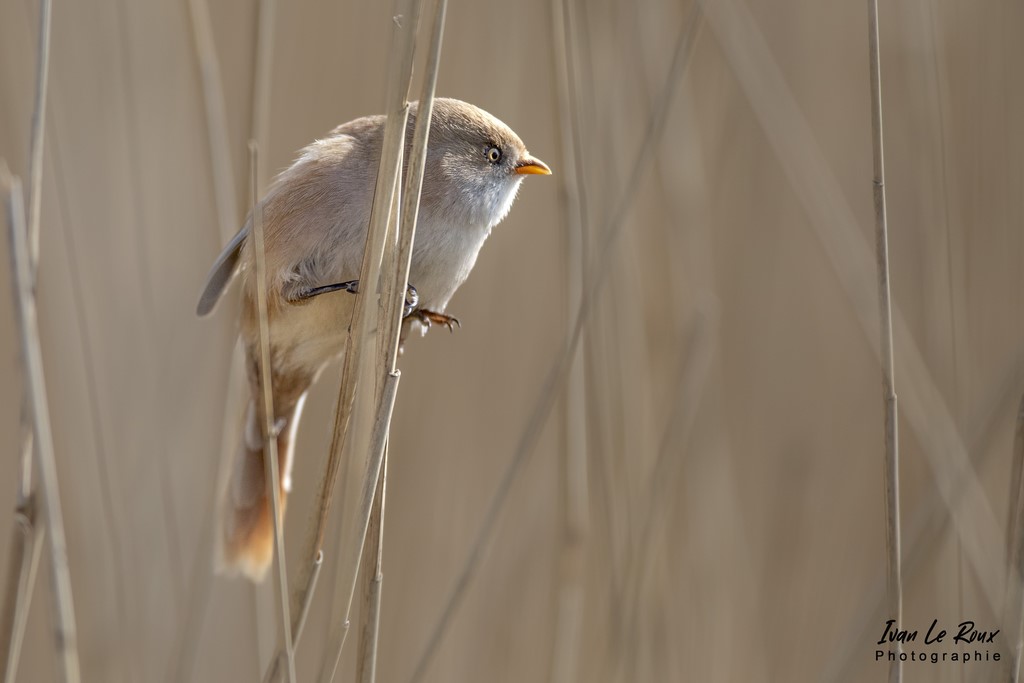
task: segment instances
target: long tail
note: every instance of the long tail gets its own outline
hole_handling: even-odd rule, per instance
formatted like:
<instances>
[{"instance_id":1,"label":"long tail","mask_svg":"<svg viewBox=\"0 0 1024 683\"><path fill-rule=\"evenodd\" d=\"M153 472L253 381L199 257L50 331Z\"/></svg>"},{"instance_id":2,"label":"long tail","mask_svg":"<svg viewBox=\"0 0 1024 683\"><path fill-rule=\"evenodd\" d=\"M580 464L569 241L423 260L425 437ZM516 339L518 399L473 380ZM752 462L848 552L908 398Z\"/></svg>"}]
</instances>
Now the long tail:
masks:
<instances>
[{"instance_id":1,"label":"long tail","mask_svg":"<svg viewBox=\"0 0 1024 683\"><path fill-rule=\"evenodd\" d=\"M236 456L232 478L225 497L222 557L223 569L230 574L240 572L254 581L261 581L273 557L274 541L272 506L267 493L261 411L257 409L255 399L249 400L243 437ZM290 475L293 458L294 436L304 401L306 386L300 392L278 403L275 396L275 405L279 470L280 497L282 522L288 492L291 488Z\"/></svg>"}]
</instances>

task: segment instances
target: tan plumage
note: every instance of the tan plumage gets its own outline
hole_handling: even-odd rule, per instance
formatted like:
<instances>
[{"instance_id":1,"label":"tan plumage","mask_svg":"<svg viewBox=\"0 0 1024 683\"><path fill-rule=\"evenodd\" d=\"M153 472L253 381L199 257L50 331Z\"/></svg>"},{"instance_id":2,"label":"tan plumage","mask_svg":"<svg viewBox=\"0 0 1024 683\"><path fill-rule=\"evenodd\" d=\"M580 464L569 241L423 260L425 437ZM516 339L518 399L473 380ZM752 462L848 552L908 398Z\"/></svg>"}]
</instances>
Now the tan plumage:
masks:
<instances>
[{"instance_id":1,"label":"tan plumage","mask_svg":"<svg viewBox=\"0 0 1024 683\"><path fill-rule=\"evenodd\" d=\"M265 235L273 384L282 478L282 502L288 491L295 430L306 391L327 362L342 353L354 296L343 291L302 299L307 290L358 278L383 135L384 116L369 116L345 124L303 149L298 159L275 179L261 202ZM492 227L505 217L525 174L550 172L544 164L529 155L521 140L510 128L483 110L458 100L440 98L435 101L409 282L419 293L419 308L426 318L443 314L451 297L468 276ZM265 493L260 401L250 401L246 427L226 503L223 554L226 567L258 580L265 572L273 553L271 514ZM257 367L258 337L252 245L248 221L215 262L197 307L200 316L210 312L237 271L243 273L243 304L240 329L252 397L259 396ZM410 143L417 108L412 104L406 144Z\"/></svg>"}]
</instances>

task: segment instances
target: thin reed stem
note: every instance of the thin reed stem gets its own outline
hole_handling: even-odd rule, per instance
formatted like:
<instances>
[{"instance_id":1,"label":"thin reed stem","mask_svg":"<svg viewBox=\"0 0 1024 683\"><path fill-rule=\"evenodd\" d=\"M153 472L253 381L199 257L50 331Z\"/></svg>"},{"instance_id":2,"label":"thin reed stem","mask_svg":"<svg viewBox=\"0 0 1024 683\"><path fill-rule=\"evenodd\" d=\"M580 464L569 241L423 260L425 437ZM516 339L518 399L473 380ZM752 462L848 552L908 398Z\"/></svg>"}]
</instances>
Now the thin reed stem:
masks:
<instances>
[{"instance_id":1,"label":"thin reed stem","mask_svg":"<svg viewBox=\"0 0 1024 683\"><path fill-rule=\"evenodd\" d=\"M1004 609L1004 623L1008 633L1011 647L1010 656L1007 660L1005 678L1010 683L1017 683L1019 679L1021 659L1024 652L1024 395L1018 406L1012 457L1012 468L1007 546L1008 569L1007 573L1006 602Z\"/></svg>"},{"instance_id":2,"label":"thin reed stem","mask_svg":"<svg viewBox=\"0 0 1024 683\"><path fill-rule=\"evenodd\" d=\"M339 571L343 579L351 575L351 579L348 583L347 602L343 610L336 607L328 638L327 648L321 666L319 678L320 683L330 683L336 674L339 662L349 629L351 609L356 585L357 570L362 558L363 547L372 510L374 495L381 470L384 451L383 444L386 439L391 419L401 373L388 375L381 392L371 436L371 443L367 451L378 456L371 458L363 484L357 520L361 522L359 534L364 541L359 543L358 553L344 556L345 563L350 569L344 572ZM337 598L343 599L340 593ZM380 443L379 449L374 447Z\"/></svg>"},{"instance_id":3,"label":"thin reed stem","mask_svg":"<svg viewBox=\"0 0 1024 683\"><path fill-rule=\"evenodd\" d=\"M327 463L321 476L314 505L315 518L307 533L302 557L307 558L302 564L291 594L292 614L299 613L311 590L314 559L322 550L326 524L328 519L350 419L365 338L369 336L376 322L367 320L377 312L377 306L367 306L365 299L376 292L376 285L366 284L356 293L352 319L342 372L336 416ZM404 81L407 85L411 75L414 22L403 21L394 23L393 44L404 36L406 45L400 57L393 62L394 71L389 86L403 104L389 108L369 227L359 279L361 283L377 283L396 180L400 170L399 160L408 110L403 93L395 81L404 73ZM403 29L403 24L412 28Z\"/></svg>"},{"instance_id":4,"label":"thin reed stem","mask_svg":"<svg viewBox=\"0 0 1024 683\"><path fill-rule=\"evenodd\" d=\"M557 599L555 603L555 627L548 678L549 683L569 683L577 680L580 661L585 603L586 550L590 531L587 449L586 381L582 360L578 355L574 359L567 378L565 409L565 440L562 463L562 548L556 571ZM585 183L580 182L584 165L582 161L582 123L579 113L575 59L572 41L571 1L567 0L551 0L552 38L555 48L553 56L558 77L558 104L560 139L565 168L559 175L564 191L563 207L566 225L566 264L565 283L569 310L577 308L581 300L587 249Z\"/></svg>"},{"instance_id":5,"label":"thin reed stem","mask_svg":"<svg viewBox=\"0 0 1024 683\"><path fill-rule=\"evenodd\" d=\"M367 544L363 554L363 564L360 573L363 578L363 599L360 611L360 619L361 623L356 678L359 683L374 683L376 676L376 668L378 644L382 581L383 542L384 528L383 524L386 489L387 459L387 445L385 445L385 452L367 532Z\"/></svg>"},{"instance_id":6,"label":"thin reed stem","mask_svg":"<svg viewBox=\"0 0 1024 683\"><path fill-rule=\"evenodd\" d=\"M407 97L411 75L421 1L412 1L409 14L400 15L393 28L393 44L399 46L389 79L389 102L380 163L360 277L361 286L356 296L343 368L331 448L315 502L316 517L307 534L305 557L320 555L338 471L348 453L366 453L368 462L364 474L359 514L353 522L353 552L345 555L337 570L338 582L350 585L345 609L336 609L320 674L322 680L332 680L348 633L349 618L375 490L377 486L400 374L395 370L402 306L405 294L414 232L415 210L399 213L401 168L409 107ZM409 200L417 206L427 139L426 131L419 133L419 125L428 127L446 3L442 1L436 6L434 39L425 82L430 81L428 102L421 103L410 161L410 173L419 176ZM367 347L377 349L379 356L391 358L391 363L376 363L387 372L378 376L374 413L366 413L367 402L355 403L357 385L369 388L370 371L364 369L363 355ZM294 613L305 613L295 605L308 605L313 589L313 564L303 564L291 595ZM394 232L400 229L398 258L385 257L385 247L396 244ZM379 283L383 299L374 307L365 300L376 291L371 283ZM372 345L375 329L383 329L389 344ZM399 272L393 271L381 282L381 270L384 263L394 263ZM279 657L275 659L266 679L276 681ZM366 417L374 415L372 429L366 430Z\"/></svg>"},{"instance_id":7,"label":"thin reed stem","mask_svg":"<svg viewBox=\"0 0 1024 683\"><path fill-rule=\"evenodd\" d=\"M228 242L238 229L239 223L234 174L232 168L224 94L207 0L189 0L190 23L203 98L213 193L221 242ZM215 549L217 545L216 525L207 523L203 528L189 583L191 591L177 635L168 671L168 683L191 680L213 577L210 567L214 565ZM229 477L234 444L237 437L237 421L241 400L242 370L241 350L239 344L232 344L229 379L226 383L227 388L218 470L209 492L207 512L201 519L212 520L217 518L219 492L223 490Z\"/></svg>"},{"instance_id":8,"label":"thin reed stem","mask_svg":"<svg viewBox=\"0 0 1024 683\"><path fill-rule=\"evenodd\" d=\"M397 244L389 239L388 246L399 251L395 257L384 253L381 261L393 267L382 282L379 320L384 337L378 341L378 367L389 368L386 379L397 376L397 360L404 298L406 293L429 135L447 4L446 0L437 0L434 6L431 40L414 131L405 187L399 187L397 176L391 220L392 231L397 231ZM332 678L346 637L356 582L353 576L344 618L331 629L337 650ZM379 471L372 474L376 478L381 467L391 418L385 423L378 421L382 429L376 432L370 446L371 464ZM407 47L410 51L407 56L411 61L421 8L418 0L414 4ZM373 678L376 662L370 663L360 658L363 673ZM376 632L374 628L373 643L368 645L366 656L376 657ZM364 545L367 531L365 523L362 529L360 547ZM321 669L321 682L327 683L326 668ZM404 94L408 92L409 71L405 76ZM368 590L379 592L380 585L371 585ZM374 583L380 582L375 572L374 579L363 577ZM365 495L368 490L369 477L363 489Z\"/></svg>"},{"instance_id":9,"label":"thin reed stem","mask_svg":"<svg viewBox=\"0 0 1024 683\"><path fill-rule=\"evenodd\" d=\"M275 552L275 571L277 582L277 598L280 621L280 635L286 659L289 683L295 683L296 679L291 619L289 614L288 589L283 527L281 513L279 458L273 399L273 376L270 343L270 327L267 294L267 277L264 233L262 217L262 204L259 199L259 168L258 143L254 140L249 142L253 202L252 219L256 272L256 295L259 320L259 343L260 351L259 374L263 405L263 433L265 482L273 516Z\"/></svg>"},{"instance_id":10,"label":"thin reed stem","mask_svg":"<svg viewBox=\"0 0 1024 683\"><path fill-rule=\"evenodd\" d=\"M858 221L841 188L764 37L746 6L735 0L717 0L703 5L719 42L785 174L824 249L829 262L851 304L872 351L880 356L878 327L877 264L860 231ZM1005 541L996 530L1000 527L966 449L964 440L898 306L893 304L895 354L907 379L903 384L903 414L919 440L940 495L950 511L977 579L978 589L990 606L998 610L1006 567Z\"/></svg>"},{"instance_id":11,"label":"thin reed stem","mask_svg":"<svg viewBox=\"0 0 1024 683\"><path fill-rule=\"evenodd\" d=\"M45 527L39 523L34 503L35 497L31 495L24 505L20 503L15 511L15 531L12 535L4 603L5 608L0 617L0 660L3 664L3 683L15 683L21 651L28 620L30 604L42 550Z\"/></svg>"},{"instance_id":12,"label":"thin reed stem","mask_svg":"<svg viewBox=\"0 0 1024 683\"><path fill-rule=\"evenodd\" d=\"M294 634L294 639L296 644L301 637L312 602L313 597L323 564L323 553L322 549L314 559L313 570L311 575L310 588L307 593L305 602L303 603L299 614L295 619L296 627Z\"/></svg>"},{"instance_id":13,"label":"thin reed stem","mask_svg":"<svg viewBox=\"0 0 1024 683\"><path fill-rule=\"evenodd\" d=\"M64 683L79 683L80 669L77 645L77 634L60 495L38 328L38 319L32 279L31 264L20 181L16 177L9 180L8 193L9 232L15 300L25 378L33 419L35 450L40 477L43 508L49 532L47 536L51 559L55 638L60 674Z\"/></svg>"},{"instance_id":14,"label":"thin reed stem","mask_svg":"<svg viewBox=\"0 0 1024 683\"><path fill-rule=\"evenodd\" d=\"M362 511L366 510L366 523L342 540L359 547L358 562L343 554L337 570L332 618L328 647L321 669L321 680L326 683L337 675L338 666L351 622L352 605L359 579L364 583L364 593L370 593L376 572L373 557L374 545L367 546L367 539L372 537L374 516L380 504L378 493L387 445L387 435L390 428L390 416L385 424L380 423L380 410L387 411L389 416L394 407L394 395L389 406L382 406L377 415L378 422L368 445L369 467L362 476L358 521L365 520ZM395 189L381 267L389 266L394 272L396 247L394 231L399 223L400 188L395 177ZM361 443L360 425L371 415L366 407L366 400L353 404L352 443ZM390 292L396 285L387 278L382 278L378 321L385 321L386 307ZM363 652L356 657L356 678L360 679L368 667ZM378 354L375 367L380 367L384 352L382 336L377 338ZM366 368L360 380L361 386L367 386L374 369ZM366 627L359 631L361 650L366 648ZM365 609L360 615L361 624L365 626L369 615ZM375 395L377 401L384 399L382 385ZM365 362L369 365L372 357L368 352ZM375 665L369 662L369 668L373 670ZM401 154L397 166L401 167ZM363 452L357 447L354 453Z\"/></svg>"},{"instance_id":15,"label":"thin reed stem","mask_svg":"<svg viewBox=\"0 0 1024 683\"><path fill-rule=\"evenodd\" d=\"M35 284L40 248L40 217L47 96L48 92L52 0L40 0L39 31L37 44L35 96L32 116L29 165L29 175L27 220L31 283Z\"/></svg>"},{"instance_id":16,"label":"thin reed stem","mask_svg":"<svg viewBox=\"0 0 1024 683\"><path fill-rule=\"evenodd\" d=\"M274 29L276 16L276 0L259 0L253 76L253 95L251 110L250 138L255 141L260 149L266 151L269 147L269 134L271 82L273 63ZM264 178L258 177L260 187L264 186Z\"/></svg>"},{"instance_id":17,"label":"thin reed stem","mask_svg":"<svg viewBox=\"0 0 1024 683\"><path fill-rule=\"evenodd\" d=\"M23 391L20 417L19 470L14 526L11 542L8 584L0 617L0 662L5 681L13 681L15 677L35 583L44 531L38 522L32 482L33 473L32 458L34 448L33 437L34 433L31 402L27 386ZM34 295L39 257L41 196L49 70L52 0L41 0L39 8L39 25L37 41L35 87L29 149L27 234L31 288ZM5 163L1 170L7 183Z\"/></svg>"},{"instance_id":18,"label":"thin reed stem","mask_svg":"<svg viewBox=\"0 0 1024 683\"><path fill-rule=\"evenodd\" d=\"M395 283L400 285L394 288L385 320L387 349L385 353L385 359L392 372L396 370L401 324L401 313L403 309L413 249L431 121L447 11L447 0L435 0L429 46L419 100L401 208L398 254L396 266L399 270L395 275Z\"/></svg>"},{"instance_id":19,"label":"thin reed stem","mask_svg":"<svg viewBox=\"0 0 1024 683\"><path fill-rule=\"evenodd\" d=\"M223 86L220 75L220 69L207 0L188 0L191 30L202 89L214 199L221 239L225 244L240 227L235 184L229 145L230 139Z\"/></svg>"},{"instance_id":20,"label":"thin reed stem","mask_svg":"<svg viewBox=\"0 0 1024 683\"><path fill-rule=\"evenodd\" d=\"M903 576L905 580L912 580L921 572L935 565L931 560L934 554L947 540L953 518L952 509L959 505L969 488L969 481L965 479L957 482L950 506L940 495L933 495L918 505L905 526ZM850 619L843 640L846 644L828 660L828 666L813 679L828 683L839 683L850 680L861 667L859 644L877 636L878 624L884 623L887 609L887 568L883 567L871 582L871 586L864 594L858 614ZM1000 375L1006 378L1002 386L983 403L977 414L983 417L970 428L967 442L973 468L980 471L986 468L993 455L992 441L998 433L998 425L1006 406L1015 396L1020 370L1024 365L1024 354L1010 364Z\"/></svg>"},{"instance_id":21,"label":"thin reed stem","mask_svg":"<svg viewBox=\"0 0 1024 683\"><path fill-rule=\"evenodd\" d=\"M887 218L885 193L879 37L877 0L868 0L869 16L869 38L872 106L871 111L873 153L873 190L876 232L876 249L880 326L880 350L883 390L885 451L884 456L884 474L889 616L899 626L902 622L902 603L898 440L897 399L895 384ZM899 683L902 679L901 644L896 642L897 655L889 664L889 683Z\"/></svg>"}]
</instances>

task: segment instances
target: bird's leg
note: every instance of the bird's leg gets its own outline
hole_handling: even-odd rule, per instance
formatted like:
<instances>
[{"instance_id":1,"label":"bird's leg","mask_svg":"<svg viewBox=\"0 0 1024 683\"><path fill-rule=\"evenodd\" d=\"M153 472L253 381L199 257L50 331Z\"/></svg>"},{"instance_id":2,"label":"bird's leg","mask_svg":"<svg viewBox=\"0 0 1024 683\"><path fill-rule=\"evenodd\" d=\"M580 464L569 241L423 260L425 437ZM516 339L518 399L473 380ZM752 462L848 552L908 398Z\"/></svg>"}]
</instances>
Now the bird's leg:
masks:
<instances>
[{"instance_id":1,"label":"bird's leg","mask_svg":"<svg viewBox=\"0 0 1024 683\"><path fill-rule=\"evenodd\" d=\"M424 309L417 309L410 314L428 329L433 324L444 325L448 327L451 332L457 326L461 328L461 323L457 318L440 313Z\"/></svg>"},{"instance_id":2,"label":"bird's leg","mask_svg":"<svg viewBox=\"0 0 1024 683\"><path fill-rule=\"evenodd\" d=\"M296 291L293 295L288 297L289 303L302 303L317 296L338 291L346 291L354 294L358 292L359 280L352 280L344 282L315 287Z\"/></svg>"},{"instance_id":3,"label":"bird's leg","mask_svg":"<svg viewBox=\"0 0 1024 683\"><path fill-rule=\"evenodd\" d=\"M302 303L317 296L338 291L346 291L353 294L358 293L359 280L352 280L344 282L300 290L288 299L292 303ZM419 297L417 290L413 285L408 284L403 307L403 319L411 315L418 305Z\"/></svg>"}]
</instances>

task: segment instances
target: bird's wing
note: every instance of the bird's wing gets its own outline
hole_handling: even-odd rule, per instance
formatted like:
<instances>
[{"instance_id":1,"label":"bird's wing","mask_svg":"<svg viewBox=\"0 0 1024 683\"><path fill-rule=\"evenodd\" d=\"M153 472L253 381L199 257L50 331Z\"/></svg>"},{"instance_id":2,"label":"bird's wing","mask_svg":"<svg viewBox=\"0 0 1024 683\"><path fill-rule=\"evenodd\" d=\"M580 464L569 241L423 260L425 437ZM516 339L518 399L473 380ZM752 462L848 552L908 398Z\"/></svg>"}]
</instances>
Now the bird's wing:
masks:
<instances>
[{"instance_id":1,"label":"bird's wing","mask_svg":"<svg viewBox=\"0 0 1024 683\"><path fill-rule=\"evenodd\" d=\"M238 270L239 259L243 243L248 234L248 225L241 228L225 247L214 263L208 275L196 309L199 316L205 316L211 312Z\"/></svg>"}]
</instances>

